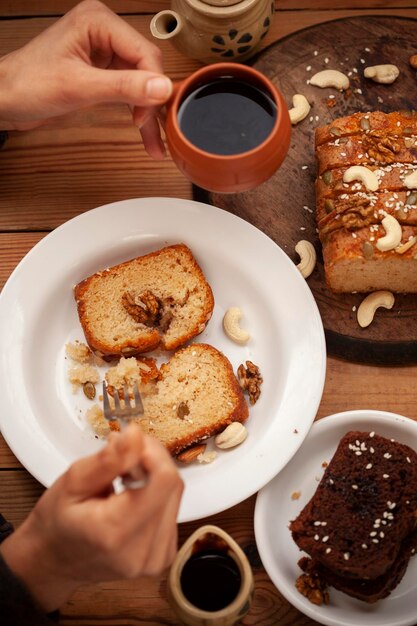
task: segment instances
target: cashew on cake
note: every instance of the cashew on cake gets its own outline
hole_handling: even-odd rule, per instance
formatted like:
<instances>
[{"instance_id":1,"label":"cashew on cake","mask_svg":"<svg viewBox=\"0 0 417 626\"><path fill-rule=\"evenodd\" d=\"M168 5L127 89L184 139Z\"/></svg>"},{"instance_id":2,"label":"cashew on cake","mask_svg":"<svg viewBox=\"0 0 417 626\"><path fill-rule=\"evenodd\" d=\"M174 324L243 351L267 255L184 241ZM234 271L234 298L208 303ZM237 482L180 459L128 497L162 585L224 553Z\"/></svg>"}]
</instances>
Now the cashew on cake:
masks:
<instances>
[{"instance_id":1,"label":"cashew on cake","mask_svg":"<svg viewBox=\"0 0 417 626\"><path fill-rule=\"evenodd\" d=\"M334 292L364 292L382 290L417 293L417 112L405 112L386 113L379 112L359 113L338 119L316 130L315 145L318 169L316 183L316 203L318 230L323 249L324 265L327 285Z\"/></svg>"}]
</instances>

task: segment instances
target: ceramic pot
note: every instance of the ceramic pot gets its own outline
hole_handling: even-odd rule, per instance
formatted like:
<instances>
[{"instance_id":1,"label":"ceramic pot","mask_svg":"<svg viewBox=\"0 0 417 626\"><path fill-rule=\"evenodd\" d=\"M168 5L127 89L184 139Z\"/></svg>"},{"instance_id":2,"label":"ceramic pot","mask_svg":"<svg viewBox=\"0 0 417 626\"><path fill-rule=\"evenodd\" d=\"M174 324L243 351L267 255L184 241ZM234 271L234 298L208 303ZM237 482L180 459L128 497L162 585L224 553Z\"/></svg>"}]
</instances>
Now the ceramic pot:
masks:
<instances>
[{"instance_id":1,"label":"ceramic pot","mask_svg":"<svg viewBox=\"0 0 417 626\"><path fill-rule=\"evenodd\" d=\"M242 619L249 609L251 604L254 584L252 572L247 557L233 538L220 528L212 525L206 525L194 532L183 545L179 551L171 567L168 579L168 593L170 604L184 624L188 626L232 626ZM183 592L181 585L181 573L189 558L200 550L211 545L215 546L234 560L239 569L241 581L240 588L234 600L227 606L217 611L208 611L202 610L189 602Z\"/></svg>"},{"instance_id":2,"label":"ceramic pot","mask_svg":"<svg viewBox=\"0 0 417 626\"><path fill-rule=\"evenodd\" d=\"M184 175L196 185L210 191L221 193L236 193L252 189L264 182L273 175L285 158L290 144L291 126L287 107L283 96L271 81L262 73L244 64L228 63L220 63L204 66L175 86L174 94L167 106L167 111L165 128L167 141L170 153L177 166ZM187 139L181 130L178 118L179 108L186 97L198 87L225 76L251 84L269 94L276 106L277 112L275 123L269 136L261 143L249 151L235 154L223 155L207 152L197 147Z\"/></svg>"},{"instance_id":3,"label":"ceramic pot","mask_svg":"<svg viewBox=\"0 0 417 626\"><path fill-rule=\"evenodd\" d=\"M152 35L158 39L170 39L181 52L206 64L225 60L230 61L245 61L256 52L269 29L274 11L274 0L172 0L171 10L162 11L155 15L151 21L150 28Z\"/></svg>"}]
</instances>

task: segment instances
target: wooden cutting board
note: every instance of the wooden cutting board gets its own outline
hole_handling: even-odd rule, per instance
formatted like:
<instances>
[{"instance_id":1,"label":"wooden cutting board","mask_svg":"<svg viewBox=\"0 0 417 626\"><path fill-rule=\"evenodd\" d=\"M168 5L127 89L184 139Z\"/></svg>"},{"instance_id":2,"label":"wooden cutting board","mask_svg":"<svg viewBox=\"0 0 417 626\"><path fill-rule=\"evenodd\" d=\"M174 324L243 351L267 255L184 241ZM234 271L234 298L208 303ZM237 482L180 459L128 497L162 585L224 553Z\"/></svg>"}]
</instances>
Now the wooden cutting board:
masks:
<instances>
[{"instance_id":1,"label":"wooden cutting board","mask_svg":"<svg viewBox=\"0 0 417 626\"><path fill-rule=\"evenodd\" d=\"M315 176L314 129L336 118L360 111L381 110L385 112L396 110L417 108L417 72L409 66L409 57L417 52L417 20L388 16L363 16L327 22L295 33L275 43L253 60L252 65L271 78L281 91L290 107L294 93L303 93L313 105L309 116L293 128L291 146L287 158L277 173L268 181L254 190L239 194L209 194L195 189L196 198L207 201L247 220L269 236L298 264L299 258L294 249L296 243L302 238L314 242L318 257L317 267L307 281L317 302L323 321L329 354L355 361L379 364L404 364L417 362L417 295L396 295L393 310L379 309L372 324L364 330L358 326L355 310L364 296L359 294L335 295L325 285L321 247L316 233L314 183ZM322 89L308 85L306 81L316 72L328 68L351 73L351 90L345 95L333 89ZM394 62L400 69L400 77L391 85L381 85L364 78L363 71L366 66ZM335 95L333 107L329 107L329 94ZM279 282L270 288L279 289Z\"/></svg>"}]
</instances>

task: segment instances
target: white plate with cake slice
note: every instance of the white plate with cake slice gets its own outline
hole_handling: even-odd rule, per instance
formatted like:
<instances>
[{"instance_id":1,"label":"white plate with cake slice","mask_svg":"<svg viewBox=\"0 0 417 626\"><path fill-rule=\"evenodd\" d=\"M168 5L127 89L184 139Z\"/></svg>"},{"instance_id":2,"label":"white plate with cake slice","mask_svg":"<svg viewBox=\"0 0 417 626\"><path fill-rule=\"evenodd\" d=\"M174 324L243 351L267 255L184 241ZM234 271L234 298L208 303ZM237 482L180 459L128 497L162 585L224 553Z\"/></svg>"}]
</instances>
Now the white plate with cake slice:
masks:
<instances>
[{"instance_id":1,"label":"white plate with cake slice","mask_svg":"<svg viewBox=\"0 0 417 626\"><path fill-rule=\"evenodd\" d=\"M319 482L342 437L350 431L374 432L384 437L407 445L417 452L417 422L405 417L391 413L373 410L353 410L329 416L315 423L299 451L281 472L258 493L255 510L255 529L256 541L263 564L275 586L288 601L301 612L320 623L331 626L411 626L417 623L416 599L417 595L417 556L412 557L402 580L389 596L372 604L353 598L331 587L328 588L330 600L328 604L314 605L295 588L295 581L303 573L297 564L300 558L305 555L293 541L288 524L296 518L315 492Z\"/></svg>"},{"instance_id":2,"label":"white plate with cake slice","mask_svg":"<svg viewBox=\"0 0 417 626\"><path fill-rule=\"evenodd\" d=\"M247 423L248 437L242 444L228 451L219 450L217 458L211 464L195 463L179 468L186 485L179 516L181 522L202 518L233 506L256 492L281 470L296 452L311 427L321 398L325 374L326 355L323 328L316 304L304 279L286 254L268 237L245 221L223 210L193 201L165 198L144 198L123 201L103 206L76 217L55 230L34 247L13 272L0 297L0 394L2 398L1 431L12 450L25 467L47 487L75 460L100 448L104 442L96 438L85 417L89 401L80 390L74 394L68 379L68 360L65 354L65 344L84 339L73 294L73 286L94 272L172 244L183 242L189 246L212 288L215 301L213 316L204 331L193 341L213 345L228 357L234 369L249 359L258 365L264 380L260 398L251 409ZM222 321L225 310L238 305L244 313L244 323L252 339L244 346L233 343L223 332Z\"/></svg>"}]
</instances>

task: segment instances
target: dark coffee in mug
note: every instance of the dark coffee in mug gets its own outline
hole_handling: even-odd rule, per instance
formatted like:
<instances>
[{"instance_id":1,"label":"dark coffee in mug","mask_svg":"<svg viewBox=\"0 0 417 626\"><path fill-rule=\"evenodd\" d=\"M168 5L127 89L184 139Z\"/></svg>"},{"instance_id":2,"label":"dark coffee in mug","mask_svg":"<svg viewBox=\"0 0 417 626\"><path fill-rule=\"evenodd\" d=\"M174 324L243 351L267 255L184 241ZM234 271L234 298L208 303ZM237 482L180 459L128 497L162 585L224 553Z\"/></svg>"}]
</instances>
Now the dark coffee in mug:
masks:
<instances>
[{"instance_id":1,"label":"dark coffee in mug","mask_svg":"<svg viewBox=\"0 0 417 626\"><path fill-rule=\"evenodd\" d=\"M205 611L218 611L226 607L236 598L241 586L241 576L239 568L235 560L224 551L215 550L202 550L192 555L183 567L181 575L181 588L187 600L196 607Z\"/></svg>"},{"instance_id":2,"label":"dark coffee in mug","mask_svg":"<svg viewBox=\"0 0 417 626\"><path fill-rule=\"evenodd\" d=\"M277 107L271 96L260 88L248 82L230 77L224 77L200 86L186 96L180 105L178 112L178 122L180 129L186 138L195 146L206 152L219 155L234 155L250 151L260 145L270 134L274 126L277 116Z\"/></svg>"}]
</instances>

